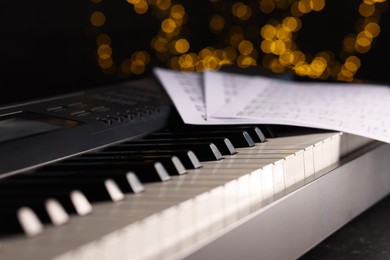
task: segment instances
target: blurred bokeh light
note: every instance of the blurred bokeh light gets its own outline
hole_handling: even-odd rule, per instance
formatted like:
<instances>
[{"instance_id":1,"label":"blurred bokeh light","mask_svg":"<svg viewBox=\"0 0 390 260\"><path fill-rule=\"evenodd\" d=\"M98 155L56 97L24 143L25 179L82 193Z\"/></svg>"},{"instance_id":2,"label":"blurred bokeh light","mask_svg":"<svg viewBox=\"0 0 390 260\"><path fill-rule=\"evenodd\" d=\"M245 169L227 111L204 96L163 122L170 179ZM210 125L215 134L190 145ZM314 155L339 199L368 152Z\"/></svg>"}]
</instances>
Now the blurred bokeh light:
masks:
<instances>
[{"instance_id":1,"label":"blurred bokeh light","mask_svg":"<svg viewBox=\"0 0 390 260\"><path fill-rule=\"evenodd\" d=\"M366 55L375 44L381 30L381 15L386 11L388 3L384 0L342 1L308 0L263 0L241 1L212 0L199 2L160 0L127 0L129 15L121 18L131 21L135 15L147 15L148 22L156 25L155 36L143 41L150 45L135 51L149 54L150 61L133 55L130 61L130 70L116 64L122 61L111 62L111 52L116 52L110 48L110 41L97 41L98 64L106 74L119 74L124 77L145 72L152 66L162 66L177 70L192 71L217 70L226 65L234 65L242 68L257 67L276 73L291 73L297 76L320 80L353 81L360 80L356 76L361 66L361 56ZM109 33L104 24L110 27L109 8L104 8L104 0L91 0L91 26L96 28L96 38ZM314 37L321 36L322 46L309 47L312 41L308 32L315 32ZM346 28L345 21L346 16L351 28ZM335 14L338 9L349 12ZM146 37L142 35L129 35L129 37ZM302 33L302 28L309 30ZM339 31L335 34L331 32L335 30ZM122 57L125 61L128 57ZM318 38L314 44L318 43Z\"/></svg>"}]
</instances>

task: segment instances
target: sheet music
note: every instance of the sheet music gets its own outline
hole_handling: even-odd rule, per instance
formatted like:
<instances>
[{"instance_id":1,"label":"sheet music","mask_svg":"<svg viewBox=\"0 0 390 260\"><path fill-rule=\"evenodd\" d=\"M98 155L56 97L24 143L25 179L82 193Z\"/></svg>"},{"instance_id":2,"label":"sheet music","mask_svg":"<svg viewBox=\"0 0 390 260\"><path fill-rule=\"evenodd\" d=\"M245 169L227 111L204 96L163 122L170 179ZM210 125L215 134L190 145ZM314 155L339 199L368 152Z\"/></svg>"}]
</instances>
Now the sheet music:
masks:
<instances>
[{"instance_id":1,"label":"sheet music","mask_svg":"<svg viewBox=\"0 0 390 260\"><path fill-rule=\"evenodd\" d=\"M228 103L241 91L246 87L248 82L252 78L249 76L236 74L223 72L211 71L205 71L204 76L205 98L207 110L207 116L208 120L212 120L212 116L211 118L210 115L216 112L223 106Z\"/></svg>"},{"instance_id":2,"label":"sheet music","mask_svg":"<svg viewBox=\"0 0 390 260\"><path fill-rule=\"evenodd\" d=\"M390 111L388 107L390 103L390 88L386 86L359 84L337 83L294 83L274 80L269 84L263 84L263 78L253 78L245 89L234 100L234 104L227 104L211 116L222 118L244 118L253 120L260 124L275 124L292 125L327 129L345 132L375 139L386 142L390 142Z\"/></svg>"},{"instance_id":3,"label":"sheet music","mask_svg":"<svg viewBox=\"0 0 390 260\"><path fill-rule=\"evenodd\" d=\"M213 71L202 73L187 73L162 69L155 69L156 74L169 94L185 123L202 125L213 124L270 124L291 125L327 129L359 135L390 143L390 111L387 107L390 103L390 88L386 86L362 84L338 83L301 83L266 78L258 76L247 76L230 73Z\"/></svg>"},{"instance_id":4,"label":"sheet music","mask_svg":"<svg viewBox=\"0 0 390 260\"><path fill-rule=\"evenodd\" d=\"M205 95L203 80L203 73L196 73L175 71L161 68L155 68L154 72L164 87L178 111L184 122L188 124L203 125L228 124L234 124L251 123L253 120L241 119L232 119L212 118L208 119L206 112Z\"/></svg>"}]
</instances>

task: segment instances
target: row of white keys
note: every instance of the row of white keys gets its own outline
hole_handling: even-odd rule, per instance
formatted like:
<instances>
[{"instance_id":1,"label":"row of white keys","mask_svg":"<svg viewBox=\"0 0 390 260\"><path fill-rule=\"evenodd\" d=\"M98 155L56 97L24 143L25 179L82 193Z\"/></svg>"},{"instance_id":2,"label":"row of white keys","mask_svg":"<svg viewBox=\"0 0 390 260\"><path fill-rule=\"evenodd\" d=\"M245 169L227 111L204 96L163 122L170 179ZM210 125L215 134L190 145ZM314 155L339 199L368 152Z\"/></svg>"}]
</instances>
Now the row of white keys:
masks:
<instances>
[{"instance_id":1,"label":"row of white keys","mask_svg":"<svg viewBox=\"0 0 390 260\"><path fill-rule=\"evenodd\" d=\"M299 153L299 160L303 160L298 148L296 150L293 155L275 155L265 154L263 158L260 153L253 152L254 156L241 156L240 150L248 151L248 149L240 149L237 156L226 156L224 160L216 162L203 162L204 168L190 171L187 176L180 176L168 183L147 185L145 193L129 198L129 205L134 206L133 212L149 203L150 208L156 209L155 204L161 205L160 201L171 200L175 206L169 207L160 213L152 214L152 209L149 216L127 227L128 239L133 242L127 243L128 253L135 254L142 258L150 258L171 252L182 250L207 237L210 233L217 231L236 221L240 216L244 216L253 204L271 202L275 193L274 182L279 184L279 193L285 193L286 181L285 164L296 164L297 159L295 153ZM279 179L274 180L274 172L278 172ZM140 204L135 201L142 198L144 202ZM291 184L288 179L287 185Z\"/></svg>"},{"instance_id":2,"label":"row of white keys","mask_svg":"<svg viewBox=\"0 0 390 260\"><path fill-rule=\"evenodd\" d=\"M63 255L62 259L72 259L76 256L84 256L88 259L104 259L105 255L119 255L122 260L127 256L131 259L160 259L179 251L188 248L212 235L217 233L258 207L263 206L284 195L292 190L292 186L310 181L315 178L315 174L330 163L336 162L343 152L342 147L348 146L340 133L327 133L308 137L287 137L281 142L276 138L250 148L238 148L238 155L226 156L224 160L212 162L202 162L203 168L189 171L187 175L175 176L170 182L147 184L144 193L136 195L127 195L124 201L117 203L95 205L93 214L76 225L64 226L64 232L73 231L74 235L67 238L64 242L73 240L86 241L90 237L97 237L94 242L87 243L78 250ZM84 239L83 230L88 226L97 226L96 231L86 230ZM97 239L102 233L109 233L101 239ZM288 168L285 164L292 164L293 168ZM104 249L105 254L95 248ZM331 152L330 157L323 156ZM283 142L288 145L283 147Z\"/></svg>"}]
</instances>

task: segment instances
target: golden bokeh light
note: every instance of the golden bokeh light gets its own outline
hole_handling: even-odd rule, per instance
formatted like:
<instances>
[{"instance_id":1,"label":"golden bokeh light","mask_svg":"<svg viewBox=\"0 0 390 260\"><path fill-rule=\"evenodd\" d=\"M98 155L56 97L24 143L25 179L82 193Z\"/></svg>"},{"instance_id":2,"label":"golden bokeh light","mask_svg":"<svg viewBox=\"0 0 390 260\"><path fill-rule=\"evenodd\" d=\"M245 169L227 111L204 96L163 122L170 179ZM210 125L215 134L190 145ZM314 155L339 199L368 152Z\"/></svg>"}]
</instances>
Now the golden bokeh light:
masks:
<instances>
[{"instance_id":1,"label":"golden bokeh light","mask_svg":"<svg viewBox=\"0 0 390 260\"><path fill-rule=\"evenodd\" d=\"M283 53L286 49L286 45L283 41L279 40L274 40L276 41L271 42L270 49L273 54L279 55Z\"/></svg>"},{"instance_id":2,"label":"golden bokeh light","mask_svg":"<svg viewBox=\"0 0 390 260\"><path fill-rule=\"evenodd\" d=\"M272 59L269 65L269 69L270 68L272 72L277 73L281 73L285 72L285 67L282 65L280 63L278 59L274 58L275 59Z\"/></svg>"},{"instance_id":3,"label":"golden bokeh light","mask_svg":"<svg viewBox=\"0 0 390 260\"><path fill-rule=\"evenodd\" d=\"M109 59L107 58L111 57L112 53L112 49L111 49L110 45L106 44L103 44L99 46L97 52L99 57L103 59Z\"/></svg>"},{"instance_id":4,"label":"golden bokeh light","mask_svg":"<svg viewBox=\"0 0 390 260\"><path fill-rule=\"evenodd\" d=\"M189 42L185 39L178 39L175 43L175 51L179 53L185 53L189 50L190 46Z\"/></svg>"},{"instance_id":5,"label":"golden bokeh light","mask_svg":"<svg viewBox=\"0 0 390 260\"><path fill-rule=\"evenodd\" d=\"M354 72L356 72L359 68L361 64L360 59L356 56L349 56L346 60L344 65L347 70Z\"/></svg>"},{"instance_id":6,"label":"golden bokeh light","mask_svg":"<svg viewBox=\"0 0 390 260\"><path fill-rule=\"evenodd\" d=\"M113 61L111 57L109 57L106 59L100 58L99 56L98 62L99 66L103 69L108 69L113 66Z\"/></svg>"},{"instance_id":7,"label":"golden bokeh light","mask_svg":"<svg viewBox=\"0 0 390 260\"><path fill-rule=\"evenodd\" d=\"M367 34L366 31L364 31L360 32L357 36L357 38L356 42L359 46L364 47L366 47L370 45L372 41L372 37L371 36L368 32Z\"/></svg>"},{"instance_id":8,"label":"golden bokeh light","mask_svg":"<svg viewBox=\"0 0 390 260\"><path fill-rule=\"evenodd\" d=\"M178 20L183 18L185 14L185 10L183 6L179 4L176 4L172 6L170 13L171 17Z\"/></svg>"},{"instance_id":9,"label":"golden bokeh light","mask_svg":"<svg viewBox=\"0 0 390 260\"><path fill-rule=\"evenodd\" d=\"M247 40L244 40L239 43L238 48L239 52L244 55L249 55L253 50L253 46L252 42Z\"/></svg>"},{"instance_id":10,"label":"golden bokeh light","mask_svg":"<svg viewBox=\"0 0 390 260\"><path fill-rule=\"evenodd\" d=\"M164 22L161 23L161 27L162 31L164 31L166 33L171 33L175 30L177 26L175 21L173 19L169 18L166 19L162 21Z\"/></svg>"},{"instance_id":11,"label":"golden bokeh light","mask_svg":"<svg viewBox=\"0 0 390 260\"><path fill-rule=\"evenodd\" d=\"M130 69L132 73L139 75L143 73L145 70L145 63L139 60L134 60L136 61L132 61Z\"/></svg>"},{"instance_id":12,"label":"golden bokeh light","mask_svg":"<svg viewBox=\"0 0 390 260\"><path fill-rule=\"evenodd\" d=\"M137 51L132 54L131 59L133 61L140 61L144 63L144 64L148 64L150 61L150 57L149 53L148 53L145 51Z\"/></svg>"},{"instance_id":13,"label":"golden bokeh light","mask_svg":"<svg viewBox=\"0 0 390 260\"><path fill-rule=\"evenodd\" d=\"M168 49L168 45L169 43L167 39L163 37L159 37L154 38L151 43L152 48L156 51L162 53L162 52L166 52Z\"/></svg>"},{"instance_id":14,"label":"golden bokeh light","mask_svg":"<svg viewBox=\"0 0 390 260\"><path fill-rule=\"evenodd\" d=\"M298 3L298 10L302 13L307 13L311 12L312 8L311 7L311 1L309 0L300 0Z\"/></svg>"},{"instance_id":15,"label":"golden bokeh light","mask_svg":"<svg viewBox=\"0 0 390 260\"><path fill-rule=\"evenodd\" d=\"M214 32L218 32L222 31L225 25L225 20L223 16L219 15L215 15L210 19L209 28Z\"/></svg>"},{"instance_id":16,"label":"golden bokeh light","mask_svg":"<svg viewBox=\"0 0 390 260\"><path fill-rule=\"evenodd\" d=\"M292 51L288 50L284 52L279 56L279 61L281 65L285 66L289 66L289 65L293 64L294 60L294 53Z\"/></svg>"},{"instance_id":17,"label":"golden bokeh light","mask_svg":"<svg viewBox=\"0 0 390 260\"><path fill-rule=\"evenodd\" d=\"M285 17L287 18L283 19L283 29L288 32L298 31L301 27L301 22L299 18L293 17Z\"/></svg>"},{"instance_id":18,"label":"golden bokeh light","mask_svg":"<svg viewBox=\"0 0 390 260\"><path fill-rule=\"evenodd\" d=\"M356 35L348 35L344 38L343 43L343 45L342 46L344 51L351 53L355 51Z\"/></svg>"},{"instance_id":19,"label":"golden bokeh light","mask_svg":"<svg viewBox=\"0 0 390 260\"><path fill-rule=\"evenodd\" d=\"M364 28L364 30L366 33L370 33L372 38L377 37L379 35L380 31L380 26L376 23L371 22L367 24L366 24Z\"/></svg>"},{"instance_id":20,"label":"golden bokeh light","mask_svg":"<svg viewBox=\"0 0 390 260\"><path fill-rule=\"evenodd\" d=\"M325 6L325 0L310 0L310 8L315 11L321 11Z\"/></svg>"},{"instance_id":21,"label":"golden bokeh light","mask_svg":"<svg viewBox=\"0 0 390 260\"><path fill-rule=\"evenodd\" d=\"M276 6L275 1L273 0L260 0L260 5L259 7L262 13L268 14L273 12Z\"/></svg>"},{"instance_id":22,"label":"golden bokeh light","mask_svg":"<svg viewBox=\"0 0 390 260\"><path fill-rule=\"evenodd\" d=\"M169 9L171 5L171 1L169 0L157 0L155 3L155 4L159 9L164 11Z\"/></svg>"},{"instance_id":23,"label":"golden bokeh light","mask_svg":"<svg viewBox=\"0 0 390 260\"><path fill-rule=\"evenodd\" d=\"M105 34L100 34L96 39L96 44L99 46L103 44L111 45L111 39L109 35Z\"/></svg>"},{"instance_id":24,"label":"golden bokeh light","mask_svg":"<svg viewBox=\"0 0 390 260\"><path fill-rule=\"evenodd\" d=\"M134 11L138 14L144 14L148 11L149 7L148 2L144 0L142 0L138 1L135 5L134 3Z\"/></svg>"},{"instance_id":25,"label":"golden bokeh light","mask_svg":"<svg viewBox=\"0 0 390 260\"><path fill-rule=\"evenodd\" d=\"M251 66L256 66L257 64L256 60L253 58L249 56L244 55L240 55L237 59L237 65L242 68L247 68Z\"/></svg>"},{"instance_id":26,"label":"golden bokeh light","mask_svg":"<svg viewBox=\"0 0 390 260\"><path fill-rule=\"evenodd\" d=\"M276 38L276 28L273 26L268 24L264 26L261 29L261 35L264 39L268 40L272 40L275 36Z\"/></svg>"},{"instance_id":27,"label":"golden bokeh light","mask_svg":"<svg viewBox=\"0 0 390 260\"><path fill-rule=\"evenodd\" d=\"M352 28L341 39L339 51L318 50L312 53L300 49L299 33L304 26L305 17L325 10L327 1L323 0L258 0L250 3L246 1L226 1L214 0L209 2L215 9L206 17L190 17L191 12L187 14L185 4L172 0L127 0L133 13L144 16L149 14L154 19L158 19L158 31L150 39L150 50L138 50L119 61L116 56L114 62L111 36L105 30L107 19L103 8L98 8L90 14L90 23L96 30L97 60L99 65L104 72L110 75L116 74L120 75L143 74L153 59L164 63L167 67L178 70L191 71L217 70L227 64L235 64L240 67L245 68L252 66L262 66L276 73L292 72L299 76L317 79L326 79L330 78L343 81L354 81L356 74L361 66L361 56L370 51L381 32L380 21L380 15L387 7L386 0L360 0L356 7L358 18ZM207 19L206 28L220 41L218 46L198 46L191 41L196 41L187 23L196 19ZM107 0L89 0L97 7ZM263 19L257 20L258 16Z\"/></svg>"},{"instance_id":28,"label":"golden bokeh light","mask_svg":"<svg viewBox=\"0 0 390 260\"><path fill-rule=\"evenodd\" d=\"M90 17L90 21L93 26L100 27L104 25L106 21L105 14L99 11L95 11L97 12L93 12Z\"/></svg>"},{"instance_id":29,"label":"golden bokeh light","mask_svg":"<svg viewBox=\"0 0 390 260\"><path fill-rule=\"evenodd\" d=\"M242 2L236 2L238 3L234 3L232 7L232 14L236 17L242 20L247 20L251 17L252 13L251 7L247 5Z\"/></svg>"},{"instance_id":30,"label":"golden bokeh light","mask_svg":"<svg viewBox=\"0 0 390 260\"><path fill-rule=\"evenodd\" d=\"M363 2L364 3L361 3L359 7L359 11L360 15L364 17L368 17L372 15L375 11L375 5L371 4L367 4Z\"/></svg>"},{"instance_id":31,"label":"golden bokeh light","mask_svg":"<svg viewBox=\"0 0 390 260\"><path fill-rule=\"evenodd\" d=\"M221 65L220 62L220 61L217 57L213 56L209 55L211 56L207 56L202 59L203 67L207 70L215 70L219 69Z\"/></svg>"}]
</instances>

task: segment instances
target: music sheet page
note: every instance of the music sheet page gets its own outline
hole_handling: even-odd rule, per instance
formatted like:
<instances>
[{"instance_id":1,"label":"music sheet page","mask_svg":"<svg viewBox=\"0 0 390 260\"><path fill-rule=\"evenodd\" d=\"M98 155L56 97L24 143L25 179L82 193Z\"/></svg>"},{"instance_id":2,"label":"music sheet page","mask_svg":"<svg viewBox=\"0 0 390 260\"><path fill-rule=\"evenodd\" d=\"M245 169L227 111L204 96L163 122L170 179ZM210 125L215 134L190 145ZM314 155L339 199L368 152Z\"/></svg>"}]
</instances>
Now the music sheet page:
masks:
<instances>
[{"instance_id":1,"label":"music sheet page","mask_svg":"<svg viewBox=\"0 0 390 260\"><path fill-rule=\"evenodd\" d=\"M177 72L160 68L155 68L154 72L164 87L178 111L184 122L190 124L206 124L206 111L204 98L203 79L203 74L199 73L191 73Z\"/></svg>"},{"instance_id":2,"label":"music sheet page","mask_svg":"<svg viewBox=\"0 0 390 260\"><path fill-rule=\"evenodd\" d=\"M205 98L207 110L207 115L209 120L213 118L209 116L216 112L223 106L228 103L244 89L248 85L248 81L252 78L249 76L237 74L223 72L211 71L204 72L204 76Z\"/></svg>"},{"instance_id":3,"label":"music sheet page","mask_svg":"<svg viewBox=\"0 0 390 260\"><path fill-rule=\"evenodd\" d=\"M240 124L253 122L252 120L244 119L233 119L213 118L209 118L206 111L205 94L203 78L203 73L197 73L181 72L160 68L155 68L154 72L164 87L178 111L184 122L188 124L203 125L230 124ZM222 102L217 101L218 105L210 104L214 107L218 108L225 104L226 98L224 98ZM224 84L220 89L220 93L226 93ZM228 76L233 77L233 74ZM214 96L214 93L210 94Z\"/></svg>"},{"instance_id":4,"label":"music sheet page","mask_svg":"<svg viewBox=\"0 0 390 260\"><path fill-rule=\"evenodd\" d=\"M170 96L185 123L201 125L226 124L276 124L309 127L346 132L390 143L390 87L381 85L342 83L330 83L294 82L257 76L247 76L225 72L209 71L202 73L187 73L157 68L154 72L159 79Z\"/></svg>"},{"instance_id":5,"label":"music sheet page","mask_svg":"<svg viewBox=\"0 0 390 260\"><path fill-rule=\"evenodd\" d=\"M386 142L390 142L390 88L386 86L362 84L334 83L302 83L274 80L265 85L262 78L253 78L245 89L228 104L220 108L220 110L211 116L222 118L244 118L253 120L260 124L275 124L292 125L327 129L345 132L375 139Z\"/></svg>"}]
</instances>

